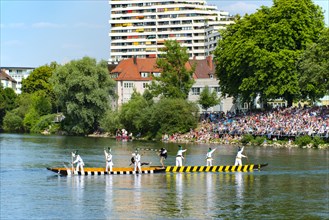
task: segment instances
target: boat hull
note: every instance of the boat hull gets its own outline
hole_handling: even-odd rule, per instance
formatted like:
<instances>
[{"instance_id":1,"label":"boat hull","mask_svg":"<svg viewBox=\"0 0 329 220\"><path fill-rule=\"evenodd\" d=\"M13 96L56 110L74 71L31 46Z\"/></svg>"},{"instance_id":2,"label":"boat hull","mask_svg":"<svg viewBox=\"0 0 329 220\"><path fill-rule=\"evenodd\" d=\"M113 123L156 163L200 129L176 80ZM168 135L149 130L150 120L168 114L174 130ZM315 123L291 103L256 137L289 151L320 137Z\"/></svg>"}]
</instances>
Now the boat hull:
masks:
<instances>
[{"instance_id":1,"label":"boat hull","mask_svg":"<svg viewBox=\"0 0 329 220\"><path fill-rule=\"evenodd\" d=\"M269 164L248 164L250 165L234 166L229 165L219 166L180 166L182 167L174 166L168 166L164 168L157 166L147 167L143 167L140 173L145 174L159 173L170 172L177 172L181 173L188 172L250 172L255 170L259 170ZM113 171L110 172L105 170L105 168L84 168L84 172L76 171L71 168L46 168L49 170L64 176L79 175L117 175L132 174L136 174L139 172L135 172L133 168L129 167L125 168L113 168Z\"/></svg>"}]
</instances>

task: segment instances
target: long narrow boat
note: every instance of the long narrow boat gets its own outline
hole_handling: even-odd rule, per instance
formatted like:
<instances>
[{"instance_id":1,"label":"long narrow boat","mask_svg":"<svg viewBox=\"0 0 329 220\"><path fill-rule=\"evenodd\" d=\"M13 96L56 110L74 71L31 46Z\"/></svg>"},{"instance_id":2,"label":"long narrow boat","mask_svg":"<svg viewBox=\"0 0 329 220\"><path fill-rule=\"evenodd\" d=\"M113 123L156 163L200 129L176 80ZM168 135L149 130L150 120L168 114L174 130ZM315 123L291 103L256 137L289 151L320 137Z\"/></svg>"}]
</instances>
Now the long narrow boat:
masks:
<instances>
[{"instance_id":1,"label":"long narrow boat","mask_svg":"<svg viewBox=\"0 0 329 220\"><path fill-rule=\"evenodd\" d=\"M177 172L250 172L255 170L259 170L269 164L250 164L248 165L236 166L232 165L214 166L180 166L182 167L174 166L168 166L164 168L158 166L142 167L142 172L140 173L147 174L154 173ZM105 168L84 168L84 172L72 170L71 168L56 167L58 168L46 168L49 170L64 176L79 175L107 175L130 174L137 174L132 167L113 168L113 171L110 172L105 170Z\"/></svg>"}]
</instances>

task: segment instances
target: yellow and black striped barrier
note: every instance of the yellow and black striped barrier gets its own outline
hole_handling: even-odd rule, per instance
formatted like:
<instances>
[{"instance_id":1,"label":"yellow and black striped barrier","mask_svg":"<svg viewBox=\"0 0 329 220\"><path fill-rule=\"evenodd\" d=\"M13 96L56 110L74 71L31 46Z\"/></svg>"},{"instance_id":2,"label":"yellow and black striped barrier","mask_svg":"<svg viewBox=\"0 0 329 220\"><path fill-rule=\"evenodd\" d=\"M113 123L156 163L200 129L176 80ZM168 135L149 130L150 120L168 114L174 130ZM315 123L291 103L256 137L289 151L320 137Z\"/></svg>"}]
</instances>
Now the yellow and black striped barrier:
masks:
<instances>
[{"instance_id":1,"label":"yellow and black striped barrier","mask_svg":"<svg viewBox=\"0 0 329 220\"><path fill-rule=\"evenodd\" d=\"M259 165L249 164L251 165L233 166L235 165L211 166L167 166L165 171L168 172L249 172L255 170L259 170L263 167L269 165L267 164L257 164Z\"/></svg>"}]
</instances>

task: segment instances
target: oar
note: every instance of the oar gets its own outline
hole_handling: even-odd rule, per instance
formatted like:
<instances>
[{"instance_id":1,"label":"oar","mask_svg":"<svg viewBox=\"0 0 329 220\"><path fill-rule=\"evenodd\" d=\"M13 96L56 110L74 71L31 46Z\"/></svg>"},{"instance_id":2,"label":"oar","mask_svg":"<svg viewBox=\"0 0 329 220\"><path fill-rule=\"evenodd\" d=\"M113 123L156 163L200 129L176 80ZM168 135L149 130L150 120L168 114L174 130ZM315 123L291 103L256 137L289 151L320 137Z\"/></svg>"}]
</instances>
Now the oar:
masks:
<instances>
[{"instance_id":1,"label":"oar","mask_svg":"<svg viewBox=\"0 0 329 220\"><path fill-rule=\"evenodd\" d=\"M184 164L183 164L185 167L186 163L186 158L185 160L186 155L186 151L184 152L183 153L184 157L183 155L184 160Z\"/></svg>"},{"instance_id":2,"label":"oar","mask_svg":"<svg viewBox=\"0 0 329 220\"><path fill-rule=\"evenodd\" d=\"M250 164L249 159L249 158L245 152L245 155L247 159L248 164Z\"/></svg>"},{"instance_id":3,"label":"oar","mask_svg":"<svg viewBox=\"0 0 329 220\"><path fill-rule=\"evenodd\" d=\"M135 148L138 150L151 151L161 151L159 149L147 148Z\"/></svg>"},{"instance_id":4,"label":"oar","mask_svg":"<svg viewBox=\"0 0 329 220\"><path fill-rule=\"evenodd\" d=\"M73 158L72 151L71 154L71 160L72 170L72 174L74 171Z\"/></svg>"}]
</instances>

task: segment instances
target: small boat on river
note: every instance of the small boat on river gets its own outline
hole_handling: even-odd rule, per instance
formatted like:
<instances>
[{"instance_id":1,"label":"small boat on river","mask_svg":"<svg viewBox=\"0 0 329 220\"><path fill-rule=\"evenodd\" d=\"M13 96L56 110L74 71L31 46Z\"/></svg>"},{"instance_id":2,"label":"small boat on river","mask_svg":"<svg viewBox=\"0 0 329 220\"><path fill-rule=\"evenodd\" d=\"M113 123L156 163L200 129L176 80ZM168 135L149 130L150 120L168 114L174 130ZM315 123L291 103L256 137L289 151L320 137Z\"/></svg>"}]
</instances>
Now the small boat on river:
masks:
<instances>
[{"instance_id":1,"label":"small boat on river","mask_svg":"<svg viewBox=\"0 0 329 220\"><path fill-rule=\"evenodd\" d=\"M249 165L236 166L232 165L214 166L169 166L163 167L159 166L141 167L141 174L163 173L170 172L175 173L175 172L179 173L190 172L251 172L255 170L259 170L269 164L247 164ZM80 175L110 175L131 174L135 174L139 173L135 171L133 167L117 167L113 168L113 171L106 171L105 168L91 168L85 167L84 172L78 171L72 168L64 167L57 167L55 168L47 168L47 169L56 173L63 176Z\"/></svg>"}]
</instances>

